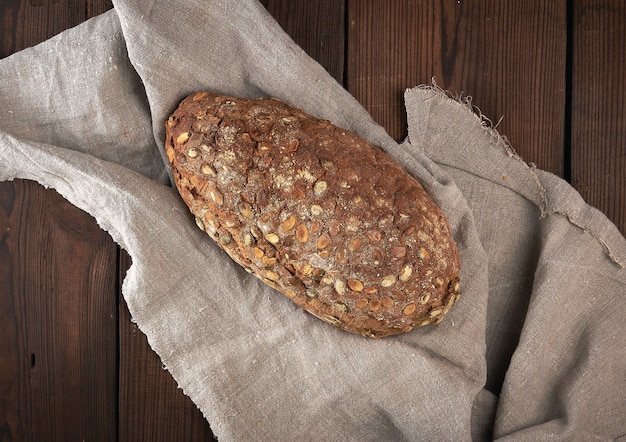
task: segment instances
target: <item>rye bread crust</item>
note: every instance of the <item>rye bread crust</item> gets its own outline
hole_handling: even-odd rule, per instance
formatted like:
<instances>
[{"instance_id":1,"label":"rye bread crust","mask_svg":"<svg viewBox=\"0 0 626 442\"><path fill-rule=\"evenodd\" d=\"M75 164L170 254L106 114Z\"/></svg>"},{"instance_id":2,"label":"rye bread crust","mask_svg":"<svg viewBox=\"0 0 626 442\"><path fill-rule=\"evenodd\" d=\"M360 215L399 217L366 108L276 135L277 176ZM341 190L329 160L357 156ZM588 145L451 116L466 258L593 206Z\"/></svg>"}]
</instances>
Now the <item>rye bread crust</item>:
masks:
<instances>
[{"instance_id":1,"label":"rye bread crust","mask_svg":"<svg viewBox=\"0 0 626 442\"><path fill-rule=\"evenodd\" d=\"M372 337L383 337L409 331L415 327L439 322L459 297L459 255L445 216L419 183L382 151L358 136L272 98L248 100L199 92L186 97L166 123L166 151L179 193L195 217L197 225L203 230L241 266L317 317L344 330Z\"/></svg>"}]
</instances>

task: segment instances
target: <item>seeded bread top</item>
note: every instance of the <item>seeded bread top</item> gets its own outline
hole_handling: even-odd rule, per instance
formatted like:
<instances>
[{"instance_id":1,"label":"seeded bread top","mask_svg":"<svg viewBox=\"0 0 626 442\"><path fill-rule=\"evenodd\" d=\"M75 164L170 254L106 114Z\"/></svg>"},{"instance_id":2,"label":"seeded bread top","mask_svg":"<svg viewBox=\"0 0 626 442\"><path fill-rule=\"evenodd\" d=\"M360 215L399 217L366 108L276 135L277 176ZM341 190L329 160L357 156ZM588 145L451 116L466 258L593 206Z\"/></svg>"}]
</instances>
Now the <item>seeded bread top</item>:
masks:
<instances>
[{"instance_id":1,"label":"seeded bread top","mask_svg":"<svg viewBox=\"0 0 626 442\"><path fill-rule=\"evenodd\" d=\"M418 183L382 151L356 135L272 98L246 100L200 92L186 98L166 123L166 149L180 194L195 216L198 226L207 232L234 260L316 316L341 328L368 336L379 337L408 331L417 326L440 321L459 295L459 256L446 219L438 207Z\"/></svg>"}]
</instances>

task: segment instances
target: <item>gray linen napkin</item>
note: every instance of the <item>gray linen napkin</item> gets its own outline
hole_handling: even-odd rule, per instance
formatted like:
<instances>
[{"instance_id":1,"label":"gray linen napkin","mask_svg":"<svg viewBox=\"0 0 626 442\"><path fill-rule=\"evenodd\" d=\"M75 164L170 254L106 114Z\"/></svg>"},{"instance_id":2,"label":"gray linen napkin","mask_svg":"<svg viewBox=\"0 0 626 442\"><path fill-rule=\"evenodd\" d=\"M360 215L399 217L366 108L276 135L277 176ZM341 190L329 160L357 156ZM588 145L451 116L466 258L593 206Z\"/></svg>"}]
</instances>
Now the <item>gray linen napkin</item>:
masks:
<instances>
[{"instance_id":1,"label":"gray linen napkin","mask_svg":"<svg viewBox=\"0 0 626 442\"><path fill-rule=\"evenodd\" d=\"M56 189L72 203L91 214L133 258L122 289L132 316L177 382L204 413L218 438L228 440L454 440L494 438L511 439L611 439L626 434L626 241L602 214L586 204L567 183L520 160L502 138L465 104L450 98L435 87L414 88L405 93L410 135L401 145L394 142L341 86L294 43L257 2L188 1L184 2L114 0L115 9L0 62L0 180L27 178ZM442 323L393 338L371 340L329 327L243 271L200 232L170 182L163 155L164 120L187 93L204 89L242 97L275 96L357 133L382 147L419 180L447 214L461 253L463 295Z\"/></svg>"}]
</instances>

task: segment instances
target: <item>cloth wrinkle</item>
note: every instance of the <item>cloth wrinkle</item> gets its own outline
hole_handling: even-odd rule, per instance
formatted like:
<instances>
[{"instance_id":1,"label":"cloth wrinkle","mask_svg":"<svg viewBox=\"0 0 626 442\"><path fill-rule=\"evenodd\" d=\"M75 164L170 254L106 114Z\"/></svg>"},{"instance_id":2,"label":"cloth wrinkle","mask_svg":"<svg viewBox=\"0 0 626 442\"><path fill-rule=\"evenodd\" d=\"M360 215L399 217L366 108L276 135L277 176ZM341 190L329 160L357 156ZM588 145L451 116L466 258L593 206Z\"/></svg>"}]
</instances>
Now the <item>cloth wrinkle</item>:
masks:
<instances>
[{"instance_id":1,"label":"cloth wrinkle","mask_svg":"<svg viewBox=\"0 0 626 442\"><path fill-rule=\"evenodd\" d=\"M505 150L510 157L516 159L530 175L535 184L541 199L539 206L541 218L551 215L561 215L568 219L572 224L580 228L594 238L605 248L607 255L618 267L623 268L626 266L626 257L622 257L614 253L611 248L610 243L599 233L592 228L580 223L570 211L554 208L552 203L549 200L548 193L541 179L537 173L537 168L535 164L526 162L516 151L505 136L501 135L496 129L491 120L482 113L479 108L473 104L471 96L455 96L440 88L433 79L431 85L420 85L413 89L432 92L433 96L424 100L430 104L436 99L447 98L455 101L467 109L467 111L478 119L492 137L495 145ZM462 165L458 165L460 170L464 169ZM496 180L491 180L495 183L499 182Z\"/></svg>"},{"instance_id":2,"label":"cloth wrinkle","mask_svg":"<svg viewBox=\"0 0 626 442\"><path fill-rule=\"evenodd\" d=\"M565 440L581 433L609 439L626 435L625 423L618 418L626 412L623 350L626 316L626 241L604 215L586 204L568 183L525 162L469 96L452 96L434 82L405 91L408 137L398 144L338 82L299 48L257 0L242 0L235 9L229 2L194 0L173 5L167 0L113 0L114 9L45 42L0 61L0 109L9 109L0 124L0 180L26 178L55 189L73 204L90 214L133 259L121 288L132 318L184 393L197 405L220 440L394 440L541 439ZM447 216L461 255L461 297L443 322L386 340L373 340L347 334L316 319L244 271L201 232L171 183L163 139L165 119L187 93L204 89L228 95L276 97L356 133L387 152L421 182ZM501 375L501 391L496 395L484 388ZM566 413L567 422L554 421L555 408ZM598 307L610 310L610 314L598 314ZM47 63L58 66L46 73Z\"/></svg>"}]
</instances>

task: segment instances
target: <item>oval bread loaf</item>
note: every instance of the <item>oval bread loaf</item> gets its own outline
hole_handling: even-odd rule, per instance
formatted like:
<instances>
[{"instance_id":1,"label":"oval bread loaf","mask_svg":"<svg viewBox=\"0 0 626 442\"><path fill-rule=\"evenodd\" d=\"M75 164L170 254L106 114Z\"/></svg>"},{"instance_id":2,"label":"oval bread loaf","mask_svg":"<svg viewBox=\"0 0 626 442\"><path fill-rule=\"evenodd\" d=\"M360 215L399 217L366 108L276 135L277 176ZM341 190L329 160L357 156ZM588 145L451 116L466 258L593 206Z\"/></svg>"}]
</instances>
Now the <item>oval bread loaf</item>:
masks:
<instances>
[{"instance_id":1,"label":"oval bread loaf","mask_svg":"<svg viewBox=\"0 0 626 442\"><path fill-rule=\"evenodd\" d=\"M382 151L358 136L272 98L248 100L199 92L186 97L166 123L166 151L179 192L195 217L197 225L211 236L237 263L317 317L339 328L371 337L390 336L441 320L460 295L458 275L460 264L457 248L444 215L418 182Z\"/></svg>"}]
</instances>

